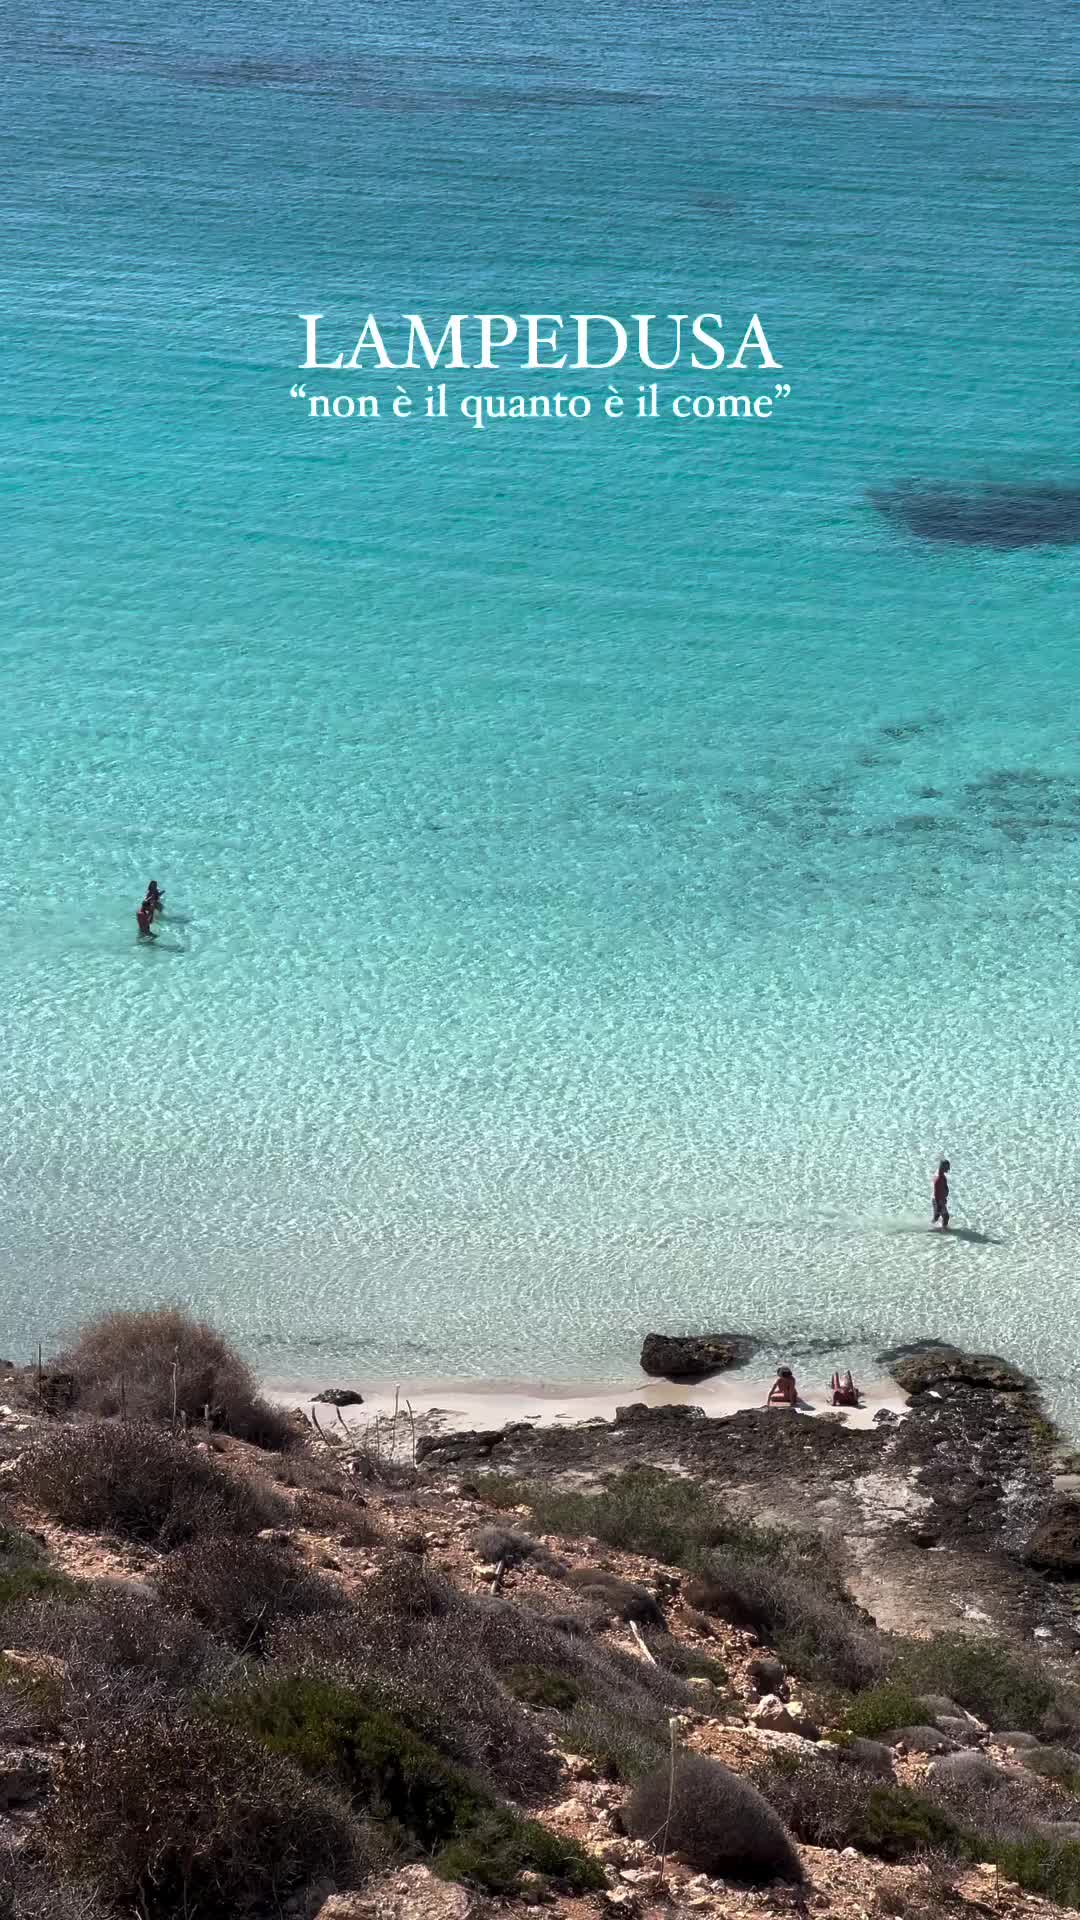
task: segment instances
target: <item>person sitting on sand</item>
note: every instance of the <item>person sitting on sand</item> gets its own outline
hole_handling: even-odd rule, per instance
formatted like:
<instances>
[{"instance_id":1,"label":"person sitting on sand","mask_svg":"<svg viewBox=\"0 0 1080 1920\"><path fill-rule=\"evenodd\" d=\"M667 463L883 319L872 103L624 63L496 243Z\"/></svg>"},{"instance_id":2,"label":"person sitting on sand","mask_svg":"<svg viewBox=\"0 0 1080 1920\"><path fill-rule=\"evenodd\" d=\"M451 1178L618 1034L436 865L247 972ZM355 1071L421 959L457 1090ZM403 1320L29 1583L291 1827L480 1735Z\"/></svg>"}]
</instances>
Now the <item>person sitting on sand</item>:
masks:
<instances>
[{"instance_id":1,"label":"person sitting on sand","mask_svg":"<svg viewBox=\"0 0 1080 1920\"><path fill-rule=\"evenodd\" d=\"M949 1187L947 1176L950 1170L950 1161L946 1158L941 1158L933 1183L932 1192L933 1202L932 1225L940 1222L942 1232L949 1229L950 1215L948 1207Z\"/></svg>"},{"instance_id":2,"label":"person sitting on sand","mask_svg":"<svg viewBox=\"0 0 1080 1920\"><path fill-rule=\"evenodd\" d=\"M780 1366L767 1398L767 1406L777 1405L795 1407L798 1402L798 1392L795 1377L791 1369L786 1366Z\"/></svg>"},{"instance_id":3,"label":"person sitting on sand","mask_svg":"<svg viewBox=\"0 0 1080 1920\"><path fill-rule=\"evenodd\" d=\"M152 930L152 913L145 900L137 911L136 915L139 940L153 940L158 937Z\"/></svg>"}]
</instances>

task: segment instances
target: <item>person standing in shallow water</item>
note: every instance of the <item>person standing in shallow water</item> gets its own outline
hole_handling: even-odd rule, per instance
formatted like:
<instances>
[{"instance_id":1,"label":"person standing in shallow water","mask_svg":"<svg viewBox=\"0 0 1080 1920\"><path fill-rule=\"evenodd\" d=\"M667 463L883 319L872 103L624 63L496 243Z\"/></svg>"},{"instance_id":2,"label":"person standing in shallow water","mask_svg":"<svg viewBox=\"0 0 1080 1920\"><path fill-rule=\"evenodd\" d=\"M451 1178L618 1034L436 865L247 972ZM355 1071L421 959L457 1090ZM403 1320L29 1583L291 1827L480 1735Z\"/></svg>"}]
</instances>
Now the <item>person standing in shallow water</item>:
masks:
<instances>
[{"instance_id":1,"label":"person standing in shallow water","mask_svg":"<svg viewBox=\"0 0 1080 1920\"><path fill-rule=\"evenodd\" d=\"M932 1190L933 1202L932 1224L940 1223L942 1232L948 1230L950 1218L948 1205L949 1187L947 1176L950 1170L950 1163L948 1159L942 1158L939 1163L937 1171L934 1177Z\"/></svg>"}]
</instances>

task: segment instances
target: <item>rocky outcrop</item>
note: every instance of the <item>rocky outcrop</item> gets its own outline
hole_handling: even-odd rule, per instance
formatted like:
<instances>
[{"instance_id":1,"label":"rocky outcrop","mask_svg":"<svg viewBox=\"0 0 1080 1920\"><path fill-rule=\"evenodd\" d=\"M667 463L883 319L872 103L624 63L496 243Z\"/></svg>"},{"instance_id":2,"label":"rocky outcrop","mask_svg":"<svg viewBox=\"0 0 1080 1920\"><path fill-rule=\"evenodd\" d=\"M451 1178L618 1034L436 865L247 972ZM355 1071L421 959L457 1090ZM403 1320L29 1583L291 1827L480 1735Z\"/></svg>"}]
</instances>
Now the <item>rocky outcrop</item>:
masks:
<instances>
[{"instance_id":1,"label":"rocky outcrop","mask_svg":"<svg viewBox=\"0 0 1080 1920\"><path fill-rule=\"evenodd\" d=\"M314 1403L343 1408L363 1404L363 1395L356 1390L344 1388L327 1387L313 1397Z\"/></svg>"},{"instance_id":2,"label":"rocky outcrop","mask_svg":"<svg viewBox=\"0 0 1080 1920\"><path fill-rule=\"evenodd\" d=\"M791 1733L811 1741L818 1741L821 1737L820 1730L807 1713L802 1701L794 1700L786 1703L776 1695L766 1695L750 1712L750 1723L767 1731Z\"/></svg>"},{"instance_id":3,"label":"rocky outcrop","mask_svg":"<svg viewBox=\"0 0 1080 1920\"><path fill-rule=\"evenodd\" d=\"M316 1920L471 1920L477 1909L473 1897L465 1888L440 1880L424 1865L412 1865L374 1880L363 1892L335 1893L319 1910Z\"/></svg>"},{"instance_id":4,"label":"rocky outcrop","mask_svg":"<svg viewBox=\"0 0 1080 1920\"><path fill-rule=\"evenodd\" d=\"M680 1381L695 1381L743 1364L755 1351L756 1343L747 1336L732 1334L678 1336L649 1333L644 1340L640 1360L641 1369L651 1376Z\"/></svg>"},{"instance_id":5,"label":"rocky outcrop","mask_svg":"<svg viewBox=\"0 0 1080 1920\"><path fill-rule=\"evenodd\" d=\"M1030 1378L1010 1363L996 1356L968 1353L954 1347L925 1345L916 1350L896 1352L886 1358L893 1376L904 1392L914 1396L946 1384L956 1383L1001 1392L1033 1391L1033 1383Z\"/></svg>"}]
</instances>

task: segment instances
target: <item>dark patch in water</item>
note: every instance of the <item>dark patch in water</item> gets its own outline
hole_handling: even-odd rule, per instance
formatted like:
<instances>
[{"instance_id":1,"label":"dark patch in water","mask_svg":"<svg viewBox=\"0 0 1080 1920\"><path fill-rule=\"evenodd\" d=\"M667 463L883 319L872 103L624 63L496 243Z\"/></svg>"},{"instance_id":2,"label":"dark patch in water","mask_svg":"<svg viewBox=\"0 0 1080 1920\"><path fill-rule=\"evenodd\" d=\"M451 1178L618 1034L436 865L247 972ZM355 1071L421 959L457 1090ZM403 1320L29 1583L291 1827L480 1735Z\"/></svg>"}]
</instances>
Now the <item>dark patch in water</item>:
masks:
<instances>
[{"instance_id":1,"label":"dark patch in water","mask_svg":"<svg viewBox=\"0 0 1080 1920\"><path fill-rule=\"evenodd\" d=\"M943 791L930 786L923 786L915 789L915 797L924 800L936 800L945 798Z\"/></svg>"},{"instance_id":2,"label":"dark patch in water","mask_svg":"<svg viewBox=\"0 0 1080 1920\"><path fill-rule=\"evenodd\" d=\"M902 524L915 537L940 543L990 547L1005 550L1042 545L1080 544L1080 486L987 486L975 489L925 487L920 485L902 485L890 490L871 490L867 498L880 513Z\"/></svg>"}]
</instances>

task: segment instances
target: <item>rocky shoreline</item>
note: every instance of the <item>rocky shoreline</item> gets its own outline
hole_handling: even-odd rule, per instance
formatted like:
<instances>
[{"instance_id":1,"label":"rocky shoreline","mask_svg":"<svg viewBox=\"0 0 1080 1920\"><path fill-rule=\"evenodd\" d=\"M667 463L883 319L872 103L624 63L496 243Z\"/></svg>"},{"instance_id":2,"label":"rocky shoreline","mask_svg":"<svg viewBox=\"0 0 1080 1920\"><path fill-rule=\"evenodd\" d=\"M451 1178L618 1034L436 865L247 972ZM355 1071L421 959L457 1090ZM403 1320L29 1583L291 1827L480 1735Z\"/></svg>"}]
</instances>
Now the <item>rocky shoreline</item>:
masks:
<instances>
[{"instance_id":1,"label":"rocky shoreline","mask_svg":"<svg viewBox=\"0 0 1080 1920\"><path fill-rule=\"evenodd\" d=\"M237 1356L212 1332L172 1310L95 1322L53 1366L0 1377L0 1907L4 1920L126 1920L135 1886L152 1920L181 1920L190 1910L153 1890L162 1857L194 1871L176 1796L220 1849L207 1920L523 1920L540 1908L560 1920L824 1916L1051 1920L1080 1906L1079 1462L1046 1419L1036 1384L1006 1361L929 1342L884 1356L904 1405L861 1427L836 1414L753 1408L716 1416L685 1402L627 1401L608 1420L425 1431L397 1420L388 1446L342 1411L367 1410L359 1389L330 1388L310 1413L267 1407ZM252 1885L228 1826L266 1803L289 1892ZM402 1762L428 1776L428 1812L405 1794L388 1831L384 1801ZM227 1760L228 1792L182 1757L209 1743ZM327 1831L325 1858L294 1823L304 1794ZM687 1798L656 1824L675 1750ZM97 1820L108 1873L79 1837ZM383 1756L372 1777L358 1757L375 1736ZM696 1812L698 1783L717 1805L703 1826ZM304 1733L297 1718L312 1697L318 1718ZM696 1356L710 1366L720 1355L712 1335ZM234 1767L251 1806L234 1801ZM770 1863L753 1868L751 1835Z\"/></svg>"}]
</instances>

